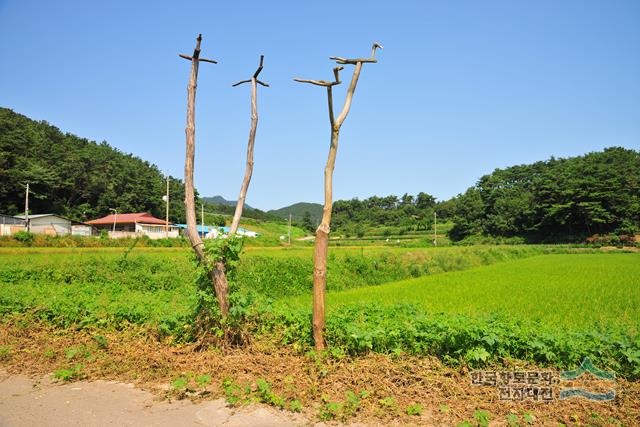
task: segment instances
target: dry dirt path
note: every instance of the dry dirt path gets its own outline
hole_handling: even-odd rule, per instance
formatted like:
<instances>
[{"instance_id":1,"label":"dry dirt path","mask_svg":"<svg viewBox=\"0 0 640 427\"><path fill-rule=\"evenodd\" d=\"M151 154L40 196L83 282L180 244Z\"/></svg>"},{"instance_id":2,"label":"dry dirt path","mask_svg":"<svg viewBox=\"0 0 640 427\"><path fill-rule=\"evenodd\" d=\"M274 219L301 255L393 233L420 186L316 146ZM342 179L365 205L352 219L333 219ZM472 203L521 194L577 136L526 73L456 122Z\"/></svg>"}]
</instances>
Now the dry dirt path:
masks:
<instances>
[{"instance_id":1,"label":"dry dirt path","mask_svg":"<svg viewBox=\"0 0 640 427\"><path fill-rule=\"evenodd\" d=\"M136 388L131 384L125 384L112 381L77 382L66 384L54 384L46 377L39 380L17 375L9 375L0 371L0 427L43 426L51 427L134 426L220 426L233 427L248 426L296 426L308 424L303 418L281 413L271 408L255 406L238 410L227 407L223 399L193 403L187 400L170 402L156 399L151 393Z\"/></svg>"}]
</instances>

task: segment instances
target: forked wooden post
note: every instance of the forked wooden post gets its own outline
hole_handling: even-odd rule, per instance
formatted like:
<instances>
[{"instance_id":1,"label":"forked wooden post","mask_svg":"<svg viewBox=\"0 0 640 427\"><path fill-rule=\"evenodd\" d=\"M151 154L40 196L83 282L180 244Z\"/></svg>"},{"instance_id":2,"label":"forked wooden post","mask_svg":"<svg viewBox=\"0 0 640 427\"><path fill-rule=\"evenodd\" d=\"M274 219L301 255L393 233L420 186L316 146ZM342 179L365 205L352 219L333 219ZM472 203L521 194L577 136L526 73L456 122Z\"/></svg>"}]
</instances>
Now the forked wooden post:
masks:
<instances>
[{"instance_id":1,"label":"forked wooden post","mask_svg":"<svg viewBox=\"0 0 640 427\"><path fill-rule=\"evenodd\" d=\"M196 222L194 182L195 134L195 103L199 62L218 63L210 59L200 58L202 36L199 33L193 56L179 54L180 57L191 61L191 71L188 85L187 110L187 117L185 130L186 138L185 179L185 205L188 237L199 260L206 269L213 286L222 316L226 317L229 309L228 296L228 285L225 274L224 264L220 262L211 262L204 251L203 243L196 228Z\"/></svg>"},{"instance_id":2,"label":"forked wooden post","mask_svg":"<svg viewBox=\"0 0 640 427\"><path fill-rule=\"evenodd\" d=\"M330 82L319 80L293 79L298 82L307 83L327 88L329 118L331 126L331 141L329 153L324 173L324 204L322 220L316 231L314 254L313 293L313 333L316 351L321 351L325 349L326 345L324 338L326 278L328 245L332 207L332 180L339 139L340 129L349 112L356 87L359 78L363 63L376 63L375 54L377 48L383 48L378 43L374 43L372 47L371 58L348 59L340 57L333 57L329 58L340 64L356 65L346 96L343 108L337 119L334 118L333 106L332 87L341 83L339 79L339 73L344 67L334 67L334 81Z\"/></svg>"},{"instance_id":3,"label":"forked wooden post","mask_svg":"<svg viewBox=\"0 0 640 427\"><path fill-rule=\"evenodd\" d=\"M251 125L247 149L247 159L245 173L238 198L234 215L230 229L230 235L235 235L237 231L241 218L247 192L252 175L254 162L253 159L254 146L258 121L257 100L257 83L265 87L269 87L269 85L259 80L258 77L263 68L264 55L261 55L259 66L251 79L241 81L231 86L235 87L245 83L251 83Z\"/></svg>"}]
</instances>

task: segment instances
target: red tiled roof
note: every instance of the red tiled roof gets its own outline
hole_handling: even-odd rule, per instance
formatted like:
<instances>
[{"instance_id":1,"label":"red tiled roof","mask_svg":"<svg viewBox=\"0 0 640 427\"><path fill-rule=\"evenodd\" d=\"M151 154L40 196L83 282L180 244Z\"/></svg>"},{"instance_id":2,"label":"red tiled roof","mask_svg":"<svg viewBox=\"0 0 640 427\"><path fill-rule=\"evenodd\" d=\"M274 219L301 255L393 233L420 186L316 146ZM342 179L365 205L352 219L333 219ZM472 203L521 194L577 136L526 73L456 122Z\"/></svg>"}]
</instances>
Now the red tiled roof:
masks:
<instances>
[{"instance_id":1,"label":"red tiled roof","mask_svg":"<svg viewBox=\"0 0 640 427\"><path fill-rule=\"evenodd\" d=\"M86 224L96 225L107 224L113 224L115 218L116 224L138 223L151 224L158 224L165 225L166 221L154 217L148 213L130 213L122 214L118 213L117 216L113 214L108 215L104 217L89 221L86 221Z\"/></svg>"}]
</instances>

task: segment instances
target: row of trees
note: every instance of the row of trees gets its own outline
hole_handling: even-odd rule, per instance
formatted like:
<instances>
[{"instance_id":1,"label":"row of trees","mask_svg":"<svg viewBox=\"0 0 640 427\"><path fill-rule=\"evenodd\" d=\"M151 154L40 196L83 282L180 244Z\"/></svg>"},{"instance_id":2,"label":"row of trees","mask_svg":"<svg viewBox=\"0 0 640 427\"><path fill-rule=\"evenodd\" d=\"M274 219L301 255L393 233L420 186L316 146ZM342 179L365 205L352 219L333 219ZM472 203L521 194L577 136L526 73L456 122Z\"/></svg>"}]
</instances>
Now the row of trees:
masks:
<instances>
[{"instance_id":1,"label":"row of trees","mask_svg":"<svg viewBox=\"0 0 640 427\"><path fill-rule=\"evenodd\" d=\"M473 235L484 235L502 237L522 237L531 242L558 241L579 241L590 235L611 233L622 234L632 234L640 231L640 152L628 149L614 147L577 157L544 161L495 170L492 174L481 177L476 184L454 200L454 226L450 233L453 240L460 240Z\"/></svg>"},{"instance_id":2,"label":"row of trees","mask_svg":"<svg viewBox=\"0 0 640 427\"><path fill-rule=\"evenodd\" d=\"M18 215L24 211L25 185L30 184L30 208L33 213L55 213L81 221L109 214L109 208L116 208L121 212L148 212L163 219L166 205L162 198L166 190L166 178L156 166L130 154L123 153L104 142L99 144L62 131L44 121L37 122L6 108L0 108L0 199L1 213ZM184 222L184 187L181 180L170 177L170 221Z\"/></svg>"},{"instance_id":3,"label":"row of trees","mask_svg":"<svg viewBox=\"0 0 640 427\"><path fill-rule=\"evenodd\" d=\"M347 232L367 227L388 226L399 226L417 230L431 227L433 214L436 204L436 199L427 193L421 192L415 196L406 193L400 197L393 195L382 197L375 196L362 200L356 198L349 200L338 200L333 205L332 227L336 230Z\"/></svg>"},{"instance_id":4,"label":"row of trees","mask_svg":"<svg viewBox=\"0 0 640 427\"><path fill-rule=\"evenodd\" d=\"M165 218L165 203L162 198L166 191L166 178L156 166L133 155L124 153L104 142L97 143L62 131L45 121L36 121L5 108L0 109L0 213L14 215L24 213L25 185L30 183L30 212L35 213L55 213L81 222L110 214L109 208L116 208L120 212L148 212L159 218ZM184 186L182 180L170 177L170 222L185 223ZM207 215L206 222L224 225L223 215L233 216L236 206L203 202L207 213L220 214L215 217ZM246 208L242 214L247 217L267 221L283 221L278 217L257 209Z\"/></svg>"}]
</instances>

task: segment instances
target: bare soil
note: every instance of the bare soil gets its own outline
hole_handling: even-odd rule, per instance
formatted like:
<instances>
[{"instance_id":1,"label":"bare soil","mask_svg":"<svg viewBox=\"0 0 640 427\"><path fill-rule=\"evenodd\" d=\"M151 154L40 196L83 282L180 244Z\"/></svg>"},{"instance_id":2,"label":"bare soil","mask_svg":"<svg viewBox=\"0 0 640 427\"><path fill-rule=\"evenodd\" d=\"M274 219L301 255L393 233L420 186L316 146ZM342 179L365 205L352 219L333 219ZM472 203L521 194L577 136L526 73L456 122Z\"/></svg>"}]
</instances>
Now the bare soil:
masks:
<instances>
[{"instance_id":1,"label":"bare soil","mask_svg":"<svg viewBox=\"0 0 640 427\"><path fill-rule=\"evenodd\" d=\"M295 426L301 423L300 419L267 407L258 407L233 409L228 407L223 399L210 400L193 403L188 400L174 401L160 400L151 393L137 388L130 384L99 380L90 382L84 381L60 384L52 383L48 374L41 378L30 378L20 375L10 375L0 372L0 426L15 427L48 426L52 427L133 426L238 426Z\"/></svg>"}]
</instances>

